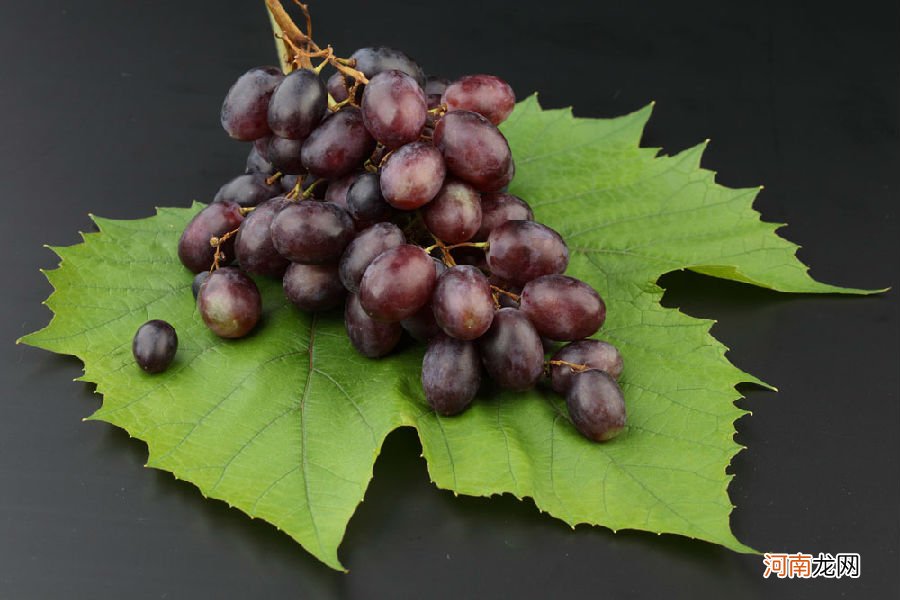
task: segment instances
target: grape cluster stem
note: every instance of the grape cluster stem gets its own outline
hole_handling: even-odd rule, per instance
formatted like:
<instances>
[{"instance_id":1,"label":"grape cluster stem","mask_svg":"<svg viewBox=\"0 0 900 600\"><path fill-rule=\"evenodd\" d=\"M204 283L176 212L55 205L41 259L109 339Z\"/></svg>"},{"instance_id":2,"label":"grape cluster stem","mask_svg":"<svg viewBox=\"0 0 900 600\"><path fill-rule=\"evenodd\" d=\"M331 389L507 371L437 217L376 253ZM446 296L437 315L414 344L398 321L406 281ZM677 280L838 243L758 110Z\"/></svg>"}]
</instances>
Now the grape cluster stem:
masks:
<instances>
[{"instance_id":1,"label":"grape cluster stem","mask_svg":"<svg viewBox=\"0 0 900 600\"><path fill-rule=\"evenodd\" d=\"M289 65L293 68L307 68L319 72L328 63L340 72L354 81L348 100L354 98L357 87L369 83L367 78L361 71L355 70L355 60L337 57L330 45L323 49L312 39L312 21L307 5L295 0L305 18L306 26L306 32L301 31L288 14L279 0L266 0L266 4L274 19L282 31L282 35L278 36L290 52L291 58ZM317 67L313 67L312 58L323 58L322 62ZM337 110L336 105L331 110Z\"/></svg>"}]
</instances>

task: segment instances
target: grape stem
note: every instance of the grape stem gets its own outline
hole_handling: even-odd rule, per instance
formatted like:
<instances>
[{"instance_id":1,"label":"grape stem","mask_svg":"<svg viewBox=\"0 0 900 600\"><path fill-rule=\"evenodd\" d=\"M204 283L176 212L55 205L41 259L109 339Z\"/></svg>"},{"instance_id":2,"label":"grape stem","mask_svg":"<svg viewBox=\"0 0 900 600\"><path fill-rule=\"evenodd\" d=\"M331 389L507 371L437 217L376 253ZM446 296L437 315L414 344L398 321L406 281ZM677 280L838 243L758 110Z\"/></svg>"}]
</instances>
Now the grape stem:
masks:
<instances>
[{"instance_id":1,"label":"grape stem","mask_svg":"<svg viewBox=\"0 0 900 600\"><path fill-rule=\"evenodd\" d=\"M390 150L382 156L379 162L378 167L383 167L386 162L391 155L393 154L394 150Z\"/></svg>"},{"instance_id":2,"label":"grape stem","mask_svg":"<svg viewBox=\"0 0 900 600\"><path fill-rule=\"evenodd\" d=\"M495 285L490 285L491 289L494 293L498 294L502 294L512 299L517 302L521 301L520 300L520 295L510 292L499 287Z\"/></svg>"},{"instance_id":3,"label":"grape stem","mask_svg":"<svg viewBox=\"0 0 900 600\"><path fill-rule=\"evenodd\" d=\"M265 179L266 184L271 186L272 185L283 177L283 173L279 171L269 177Z\"/></svg>"},{"instance_id":4,"label":"grape stem","mask_svg":"<svg viewBox=\"0 0 900 600\"><path fill-rule=\"evenodd\" d=\"M447 245L447 249L450 250L463 247L467 247L480 248L487 250L489 247L489 242L485 241L486 242L464 242L448 246Z\"/></svg>"},{"instance_id":5,"label":"grape stem","mask_svg":"<svg viewBox=\"0 0 900 600\"><path fill-rule=\"evenodd\" d=\"M225 242L238 233L239 227L220 236L212 236L210 239L210 245L215 248L215 251L213 259L213 263L210 269L210 273L216 271L219 267L221 261L225 256L224 252L222 252L221 247ZM243 214L243 209L241 209L241 210Z\"/></svg>"},{"instance_id":6,"label":"grape stem","mask_svg":"<svg viewBox=\"0 0 900 600\"><path fill-rule=\"evenodd\" d=\"M585 371L591 370L591 367L585 364L581 364L573 363L567 361L561 360L548 360L548 365L564 366L568 366L572 372L577 373L581 373Z\"/></svg>"},{"instance_id":7,"label":"grape stem","mask_svg":"<svg viewBox=\"0 0 900 600\"><path fill-rule=\"evenodd\" d=\"M449 267L454 267L458 265L449 251L451 249L444 242L432 234L433 239L435 240L435 244L425 248L424 249L427 254L430 254L433 250L438 249L441 251L444 264Z\"/></svg>"},{"instance_id":8,"label":"grape stem","mask_svg":"<svg viewBox=\"0 0 900 600\"><path fill-rule=\"evenodd\" d=\"M325 180L320 178L313 182L307 189L303 191L301 195L301 199L305 200L309 198L314 194L315 188L322 184ZM300 183L298 180L298 186Z\"/></svg>"},{"instance_id":9,"label":"grape stem","mask_svg":"<svg viewBox=\"0 0 900 600\"><path fill-rule=\"evenodd\" d=\"M282 35L277 37L285 44L291 56L290 65L294 68L305 68L320 72L325 64L329 64L342 73L355 81L354 90L356 85L369 83L367 77L361 71L355 70L355 60L336 57L330 46L325 49L320 48L312 38L312 29L311 18L307 5L295 0L295 4L299 6L304 15L306 23L306 32L302 32L285 10L280 0L265 0L267 7L276 23L282 31ZM323 63L313 68L312 57L324 57Z\"/></svg>"},{"instance_id":10,"label":"grape stem","mask_svg":"<svg viewBox=\"0 0 900 600\"><path fill-rule=\"evenodd\" d=\"M245 216L250 213L254 211L256 208L255 206L251 206L249 207L242 207L239 209L241 214Z\"/></svg>"}]
</instances>

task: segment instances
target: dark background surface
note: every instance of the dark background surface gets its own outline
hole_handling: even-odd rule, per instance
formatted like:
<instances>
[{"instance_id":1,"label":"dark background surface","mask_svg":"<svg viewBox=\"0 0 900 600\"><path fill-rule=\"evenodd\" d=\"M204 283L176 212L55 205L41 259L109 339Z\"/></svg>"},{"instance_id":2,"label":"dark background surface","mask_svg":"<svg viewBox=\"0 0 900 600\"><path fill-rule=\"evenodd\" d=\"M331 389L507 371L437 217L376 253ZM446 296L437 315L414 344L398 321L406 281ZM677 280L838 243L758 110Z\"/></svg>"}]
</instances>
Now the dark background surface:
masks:
<instances>
[{"instance_id":1,"label":"dark background surface","mask_svg":"<svg viewBox=\"0 0 900 600\"><path fill-rule=\"evenodd\" d=\"M167 598L289 595L304 597L721 597L900 598L900 504L897 291L867 298L787 296L688 274L665 276L666 302L696 316L719 319L714 331L736 364L781 388L779 395L748 387L742 405L754 412L737 423L738 441L747 447L732 465L733 529L740 540L763 551L860 552L863 572L860 580L764 581L761 559L678 537L580 527L574 533L525 502L454 497L430 486L415 435L405 430L389 436L364 503L353 518L340 553L351 574L332 573L276 529L202 497L193 486L145 468L146 446L104 423L80 421L100 404L91 386L71 381L81 373L79 361L12 344L17 337L45 325L50 313L40 303L50 290L38 269L55 267L55 258L42 244L76 244L91 212L116 219L148 216L155 206L209 199L220 184L241 170L247 147L228 141L218 125L218 105L234 77L253 65L275 62L262 2L84 2L0 4L0 192L5 207L0 227L5 262L0 343L3 396L0 406L0 598ZM783 235L803 246L800 256L819 280L858 287L896 286L900 139L900 9L896 2L841 4L682 2L478 2L437 5L413 2L312 2L317 37L347 55L358 46L381 42L405 49L433 73L489 72L507 78L522 97L536 89L547 107L573 105L578 116L615 116L658 101L644 143L674 152L712 137L704 163L728 186L767 185L756 205L767 220L791 223Z\"/></svg>"}]
</instances>

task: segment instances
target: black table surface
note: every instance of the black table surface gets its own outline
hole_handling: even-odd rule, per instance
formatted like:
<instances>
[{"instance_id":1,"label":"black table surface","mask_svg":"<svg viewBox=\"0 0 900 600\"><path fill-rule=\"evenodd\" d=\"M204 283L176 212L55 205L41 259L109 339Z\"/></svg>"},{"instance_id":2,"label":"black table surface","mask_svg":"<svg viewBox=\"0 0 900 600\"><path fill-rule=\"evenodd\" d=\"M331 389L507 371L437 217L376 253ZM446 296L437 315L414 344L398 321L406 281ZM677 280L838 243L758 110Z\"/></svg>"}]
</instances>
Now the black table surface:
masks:
<instances>
[{"instance_id":1,"label":"black table surface","mask_svg":"<svg viewBox=\"0 0 900 600\"><path fill-rule=\"evenodd\" d=\"M747 447L732 464L733 529L740 540L764 551L861 553L860 579L763 580L761 558L674 536L580 527L575 531L514 498L457 498L430 485L415 434L404 430L389 436L365 500L353 518L340 552L350 574L333 573L268 524L250 520L163 472L145 469L146 446L105 423L80 421L100 404L90 385L71 381L82 372L78 360L12 344L16 338L46 324L48 285L38 269L55 267L55 258L42 244L72 245L90 225L87 212L120 219L149 216L156 205L179 205L210 198L220 184L242 169L247 147L227 140L217 121L221 98L235 77L249 67L275 62L263 2L56 1L0 3L0 191L5 212L0 223L4 259L0 351L4 396L0 405L0 598L375 597L524 597L899 598L900 503L897 291L870 297L783 295L685 273L663 276L666 304L719 322L712 331L729 348L732 362L781 388L778 395L748 386L740 404L754 413L737 421L737 441ZM617 116L657 100L644 144L674 152L712 138L704 162L726 186L766 185L756 204L766 220L791 223L782 233L802 246L799 254L820 281L869 288L898 285L897 203L900 190L900 6L895 1L852 3L748 2L498 2L461 0L453 3L312 1L317 36L346 55L359 45L386 44L407 50L431 72L452 76L481 71L506 77L522 97L537 90L545 107L573 106L577 116Z\"/></svg>"}]
</instances>

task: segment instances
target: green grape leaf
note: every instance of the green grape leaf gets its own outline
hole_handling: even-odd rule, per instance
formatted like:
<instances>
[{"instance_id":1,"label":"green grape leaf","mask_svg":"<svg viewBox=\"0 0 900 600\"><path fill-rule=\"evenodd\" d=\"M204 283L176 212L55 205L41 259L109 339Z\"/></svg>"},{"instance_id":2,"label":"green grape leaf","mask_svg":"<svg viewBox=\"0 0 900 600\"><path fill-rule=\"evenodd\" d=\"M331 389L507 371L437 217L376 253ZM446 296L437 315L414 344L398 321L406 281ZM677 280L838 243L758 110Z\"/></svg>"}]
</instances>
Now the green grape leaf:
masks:
<instances>
[{"instance_id":1,"label":"green grape leaf","mask_svg":"<svg viewBox=\"0 0 900 600\"><path fill-rule=\"evenodd\" d=\"M617 119L575 119L569 110L543 110L534 96L520 103L504 127L519 168L511 191L532 203L537 218L559 231L569 243L572 258L568 273L592 284L608 302L608 322L598 335L620 347L626 364L622 379L629 419L625 433L610 443L594 444L579 436L567 418L563 400L543 387L528 393L484 392L466 414L440 419L426 407L419 380L422 346L412 346L381 361L357 356L346 338L340 313L303 314L286 302L278 282L259 281L265 304L263 320L254 335L242 340L222 340L207 331L198 315L190 291L192 276L177 262L176 245L183 226L200 207L159 209L157 216L132 222L95 218L100 232L86 234L79 245L53 249L61 259L60 267L46 274L55 290L46 303L55 314L48 327L22 339L28 344L78 357L85 363L84 381L94 382L105 400L91 418L117 425L149 445L148 465L195 484L205 496L221 500L286 532L327 565L340 570L338 547L355 508L362 499L384 438L401 425L417 428L432 481L456 493L483 496L506 493L533 499L538 508L572 525L583 523L689 536L748 552L730 531L727 465L740 448L734 441L734 421L745 412L734 405L738 382L762 382L728 363L723 346L709 335L710 323L661 306L657 279L667 271L686 269L786 292L860 292L814 282L795 256L796 246L775 235L778 225L762 222L751 207L758 189L734 190L715 184L713 173L699 167L703 145L668 157L638 144L651 107ZM173 323L181 340L176 362L164 375L147 376L135 366L129 347L138 325L155 317Z\"/></svg>"}]
</instances>

